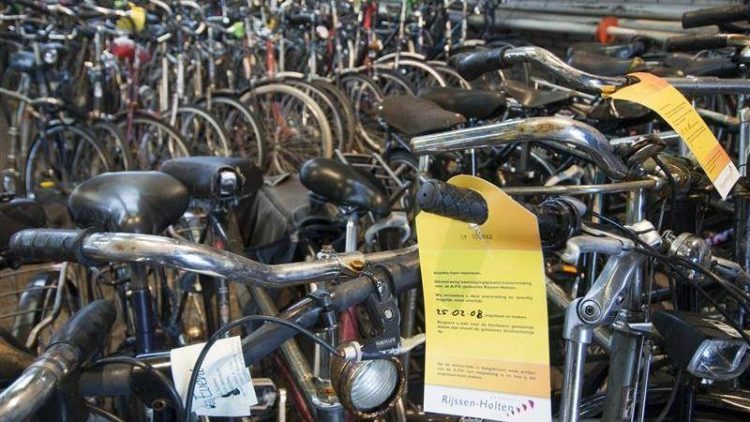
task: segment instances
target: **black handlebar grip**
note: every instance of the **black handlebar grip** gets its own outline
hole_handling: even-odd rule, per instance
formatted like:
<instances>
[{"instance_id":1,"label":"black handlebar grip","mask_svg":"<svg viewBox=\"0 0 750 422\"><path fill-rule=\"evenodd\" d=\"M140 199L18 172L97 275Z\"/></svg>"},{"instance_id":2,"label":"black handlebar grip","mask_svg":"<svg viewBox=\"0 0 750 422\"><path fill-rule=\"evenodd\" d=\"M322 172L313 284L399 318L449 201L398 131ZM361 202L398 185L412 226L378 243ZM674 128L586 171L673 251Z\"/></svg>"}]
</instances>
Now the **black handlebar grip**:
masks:
<instances>
[{"instance_id":1,"label":"black handlebar grip","mask_svg":"<svg viewBox=\"0 0 750 422\"><path fill-rule=\"evenodd\" d=\"M700 34L696 35L675 36L667 38L665 46L666 50L672 52L695 51L708 49L723 48L728 46L728 37L724 34Z\"/></svg>"},{"instance_id":2,"label":"black handlebar grip","mask_svg":"<svg viewBox=\"0 0 750 422\"><path fill-rule=\"evenodd\" d=\"M104 342L108 335L116 318L116 311L112 302L108 300L97 300L89 304L77 312L55 333L51 339L47 349L56 344L64 343L69 344L79 349L81 353L80 358L85 360L92 356Z\"/></svg>"},{"instance_id":3,"label":"black handlebar grip","mask_svg":"<svg viewBox=\"0 0 750 422\"><path fill-rule=\"evenodd\" d=\"M86 235L85 231L73 229L26 229L18 232L12 236L9 242L9 248L13 255L25 261L31 261L54 262L67 261L78 262L80 257L79 253L81 236Z\"/></svg>"},{"instance_id":4,"label":"black handlebar grip","mask_svg":"<svg viewBox=\"0 0 750 422\"><path fill-rule=\"evenodd\" d=\"M422 185L417 195L417 202L421 209L425 211L446 217L469 223L482 224L487 220L488 214L488 207L484 198L478 193L470 189L463 188L452 185L436 180L426 180Z\"/></svg>"},{"instance_id":5,"label":"black handlebar grip","mask_svg":"<svg viewBox=\"0 0 750 422\"><path fill-rule=\"evenodd\" d=\"M501 69L508 66L504 59L504 54L507 48L494 49L468 53L459 56L455 62L455 66L460 75L467 80L473 80L478 78L485 73Z\"/></svg>"},{"instance_id":6,"label":"black handlebar grip","mask_svg":"<svg viewBox=\"0 0 750 422\"><path fill-rule=\"evenodd\" d=\"M750 15L750 6L746 5L731 5L711 8L701 9L687 12L682 15L682 24L683 28L692 28L713 25L727 24L734 22L747 20Z\"/></svg>"}]
</instances>

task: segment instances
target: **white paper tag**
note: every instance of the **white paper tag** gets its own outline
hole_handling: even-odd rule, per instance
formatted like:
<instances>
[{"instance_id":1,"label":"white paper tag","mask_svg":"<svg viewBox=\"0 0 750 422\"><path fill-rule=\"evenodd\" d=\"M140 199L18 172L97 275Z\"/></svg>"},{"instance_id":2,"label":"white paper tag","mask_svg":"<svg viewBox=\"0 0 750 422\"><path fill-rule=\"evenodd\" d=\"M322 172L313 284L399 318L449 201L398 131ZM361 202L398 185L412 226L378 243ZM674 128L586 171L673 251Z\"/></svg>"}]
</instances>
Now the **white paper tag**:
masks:
<instances>
[{"instance_id":1,"label":"white paper tag","mask_svg":"<svg viewBox=\"0 0 750 422\"><path fill-rule=\"evenodd\" d=\"M212 346L203 363L194 391L192 408L193 412L200 416L214 416L237 417L250 415L250 407L258 403L248 368L244 364L240 337L236 336L219 340ZM192 370L205 343L201 343L171 350L170 356L173 381L183 401L186 401L187 389Z\"/></svg>"}]
</instances>

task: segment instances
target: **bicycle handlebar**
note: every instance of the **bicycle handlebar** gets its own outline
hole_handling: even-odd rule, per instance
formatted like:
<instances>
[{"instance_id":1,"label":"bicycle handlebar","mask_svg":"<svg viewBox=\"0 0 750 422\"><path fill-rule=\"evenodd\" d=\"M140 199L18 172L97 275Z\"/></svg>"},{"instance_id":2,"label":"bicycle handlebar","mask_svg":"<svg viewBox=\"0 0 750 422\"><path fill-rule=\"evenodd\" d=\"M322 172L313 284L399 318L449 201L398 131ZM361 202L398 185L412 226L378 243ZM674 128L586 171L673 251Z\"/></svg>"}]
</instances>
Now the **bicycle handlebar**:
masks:
<instances>
[{"instance_id":1,"label":"bicycle handlebar","mask_svg":"<svg viewBox=\"0 0 750 422\"><path fill-rule=\"evenodd\" d=\"M374 264L404 258L417 254L416 246L396 250L364 254L360 252L341 253L331 258L316 261L274 265L266 265L226 251L177 239L158 236L124 233L91 233L86 231L57 229L31 229L18 232L11 238L9 248L16 257L47 261L66 260L85 264L96 263L135 263L159 266L184 270L254 286L275 288L303 284L314 281L331 280L343 275L356 275L369 263Z\"/></svg>"},{"instance_id":2,"label":"bicycle handlebar","mask_svg":"<svg viewBox=\"0 0 750 422\"><path fill-rule=\"evenodd\" d=\"M674 52L687 51L695 51L708 49L723 48L730 46L736 46L740 47L750 45L750 37L739 34L691 34L672 37L666 39L665 50Z\"/></svg>"},{"instance_id":3,"label":"bicycle handlebar","mask_svg":"<svg viewBox=\"0 0 750 422\"><path fill-rule=\"evenodd\" d=\"M608 92L615 88L625 85L628 81L628 77L610 77L600 76L581 71L572 67L546 49L535 47L525 47L507 48L496 49L469 53L462 56L456 63L456 68L461 75L468 80L476 79L484 73L509 67L515 64L526 63L534 63L538 64L563 81L565 85L577 90L588 93L597 93Z\"/></svg>"},{"instance_id":4,"label":"bicycle handlebar","mask_svg":"<svg viewBox=\"0 0 750 422\"><path fill-rule=\"evenodd\" d=\"M423 211L474 224L483 224L488 217L488 207L485 199L477 192L471 189L463 188L433 179L423 181L417 196L418 204ZM582 217L586 212L586 207L582 202L570 197L561 196L548 199L538 205L520 203L536 217L540 232L540 237L544 250L557 249L564 245L567 240L580 230Z\"/></svg>"},{"instance_id":5,"label":"bicycle handlebar","mask_svg":"<svg viewBox=\"0 0 750 422\"><path fill-rule=\"evenodd\" d=\"M588 154L606 175L615 180L624 180L628 175L628 169L621 159L614 154L607 138L596 129L584 123L564 117L539 117L507 121L501 123L416 137L411 139L411 148L416 155L426 155L444 152L514 143L537 142L546 144L552 147L561 144L568 144Z\"/></svg>"},{"instance_id":6,"label":"bicycle handlebar","mask_svg":"<svg viewBox=\"0 0 750 422\"><path fill-rule=\"evenodd\" d=\"M53 337L43 353L9 387L0 393L0 413L5 421L11 422L25 420L31 416L54 395L57 389L71 373L75 373L82 363L89 359L105 340L116 318L116 312L113 304L105 300L99 300L91 303L73 315Z\"/></svg>"},{"instance_id":7,"label":"bicycle handlebar","mask_svg":"<svg viewBox=\"0 0 750 422\"><path fill-rule=\"evenodd\" d=\"M740 21L747 20L750 15L750 6L746 5L733 5L729 6L725 6L701 9L687 12L682 15L682 25L684 29L713 25L717 25Z\"/></svg>"}]
</instances>

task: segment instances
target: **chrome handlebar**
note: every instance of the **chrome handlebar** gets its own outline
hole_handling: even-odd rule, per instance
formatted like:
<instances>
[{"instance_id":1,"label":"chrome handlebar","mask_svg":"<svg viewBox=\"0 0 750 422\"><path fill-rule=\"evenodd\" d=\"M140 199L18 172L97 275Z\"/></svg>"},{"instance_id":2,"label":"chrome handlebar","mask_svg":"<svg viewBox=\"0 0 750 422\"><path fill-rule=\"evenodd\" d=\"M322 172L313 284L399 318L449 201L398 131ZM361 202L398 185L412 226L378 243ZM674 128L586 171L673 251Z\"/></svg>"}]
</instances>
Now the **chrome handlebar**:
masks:
<instances>
[{"instance_id":1,"label":"chrome handlebar","mask_svg":"<svg viewBox=\"0 0 750 422\"><path fill-rule=\"evenodd\" d=\"M417 254L416 246L396 250L366 254L359 252L337 254L329 258L314 261L274 265L266 265L227 251L216 249L208 246L160 236L120 233L94 233L82 239L80 252L85 259L101 262L137 263L175 268L255 286L276 288L303 284L315 281L332 280L340 276L351 276L359 274L367 264L374 264L401 258L406 259L409 255Z\"/></svg>"},{"instance_id":2,"label":"chrome handlebar","mask_svg":"<svg viewBox=\"0 0 750 422\"><path fill-rule=\"evenodd\" d=\"M496 124L416 137L411 139L412 150L417 155L426 155L443 152L507 144L519 142L539 142L553 147L557 144L568 144L588 154L607 176L615 180L624 180L628 174L628 168L613 152L608 139L596 129L584 123L564 117L538 117L504 122Z\"/></svg>"}]
</instances>

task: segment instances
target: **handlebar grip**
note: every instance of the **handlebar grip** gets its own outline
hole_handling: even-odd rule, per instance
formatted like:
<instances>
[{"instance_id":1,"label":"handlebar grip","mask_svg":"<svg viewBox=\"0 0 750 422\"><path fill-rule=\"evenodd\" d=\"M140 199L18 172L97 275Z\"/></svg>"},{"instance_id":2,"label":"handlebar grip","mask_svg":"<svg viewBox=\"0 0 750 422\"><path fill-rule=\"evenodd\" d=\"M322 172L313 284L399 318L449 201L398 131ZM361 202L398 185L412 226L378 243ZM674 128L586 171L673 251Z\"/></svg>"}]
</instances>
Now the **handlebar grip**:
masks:
<instances>
[{"instance_id":1,"label":"handlebar grip","mask_svg":"<svg viewBox=\"0 0 750 422\"><path fill-rule=\"evenodd\" d=\"M473 80L478 78L485 73L508 67L509 64L505 62L504 55L506 48L495 49L468 53L460 56L455 63L456 69L462 77L468 80Z\"/></svg>"},{"instance_id":2,"label":"handlebar grip","mask_svg":"<svg viewBox=\"0 0 750 422\"><path fill-rule=\"evenodd\" d=\"M482 224L487 220L488 214L488 207L484 198L478 193L472 190L459 187L436 180L428 180L423 182L417 195L417 200L420 207L424 211L465 222L469 223Z\"/></svg>"},{"instance_id":3,"label":"handlebar grip","mask_svg":"<svg viewBox=\"0 0 750 422\"><path fill-rule=\"evenodd\" d=\"M51 261L55 262L64 261L69 261L78 262L80 257L79 251L80 247L80 241L87 232L75 229L26 229L18 232L12 236L9 242L9 249L15 256L23 260L34 261Z\"/></svg>"},{"instance_id":4,"label":"handlebar grip","mask_svg":"<svg viewBox=\"0 0 750 422\"><path fill-rule=\"evenodd\" d=\"M740 21L747 20L750 15L750 6L744 5L731 5L711 8L701 9L687 12L682 15L682 24L683 28L692 28L713 25L717 25Z\"/></svg>"},{"instance_id":5,"label":"handlebar grip","mask_svg":"<svg viewBox=\"0 0 750 422\"><path fill-rule=\"evenodd\" d=\"M728 46L728 37L724 34L700 34L694 35L676 36L667 38L665 46L666 51L673 52L695 51L707 49L723 48Z\"/></svg>"},{"instance_id":6,"label":"handlebar grip","mask_svg":"<svg viewBox=\"0 0 750 422\"><path fill-rule=\"evenodd\" d=\"M85 360L92 356L97 350L100 345L103 344L116 318L116 311L112 302L108 300L97 300L86 306L77 312L53 335L47 348L48 349L56 344L64 343L69 344L79 349L81 353L81 360Z\"/></svg>"}]
</instances>

